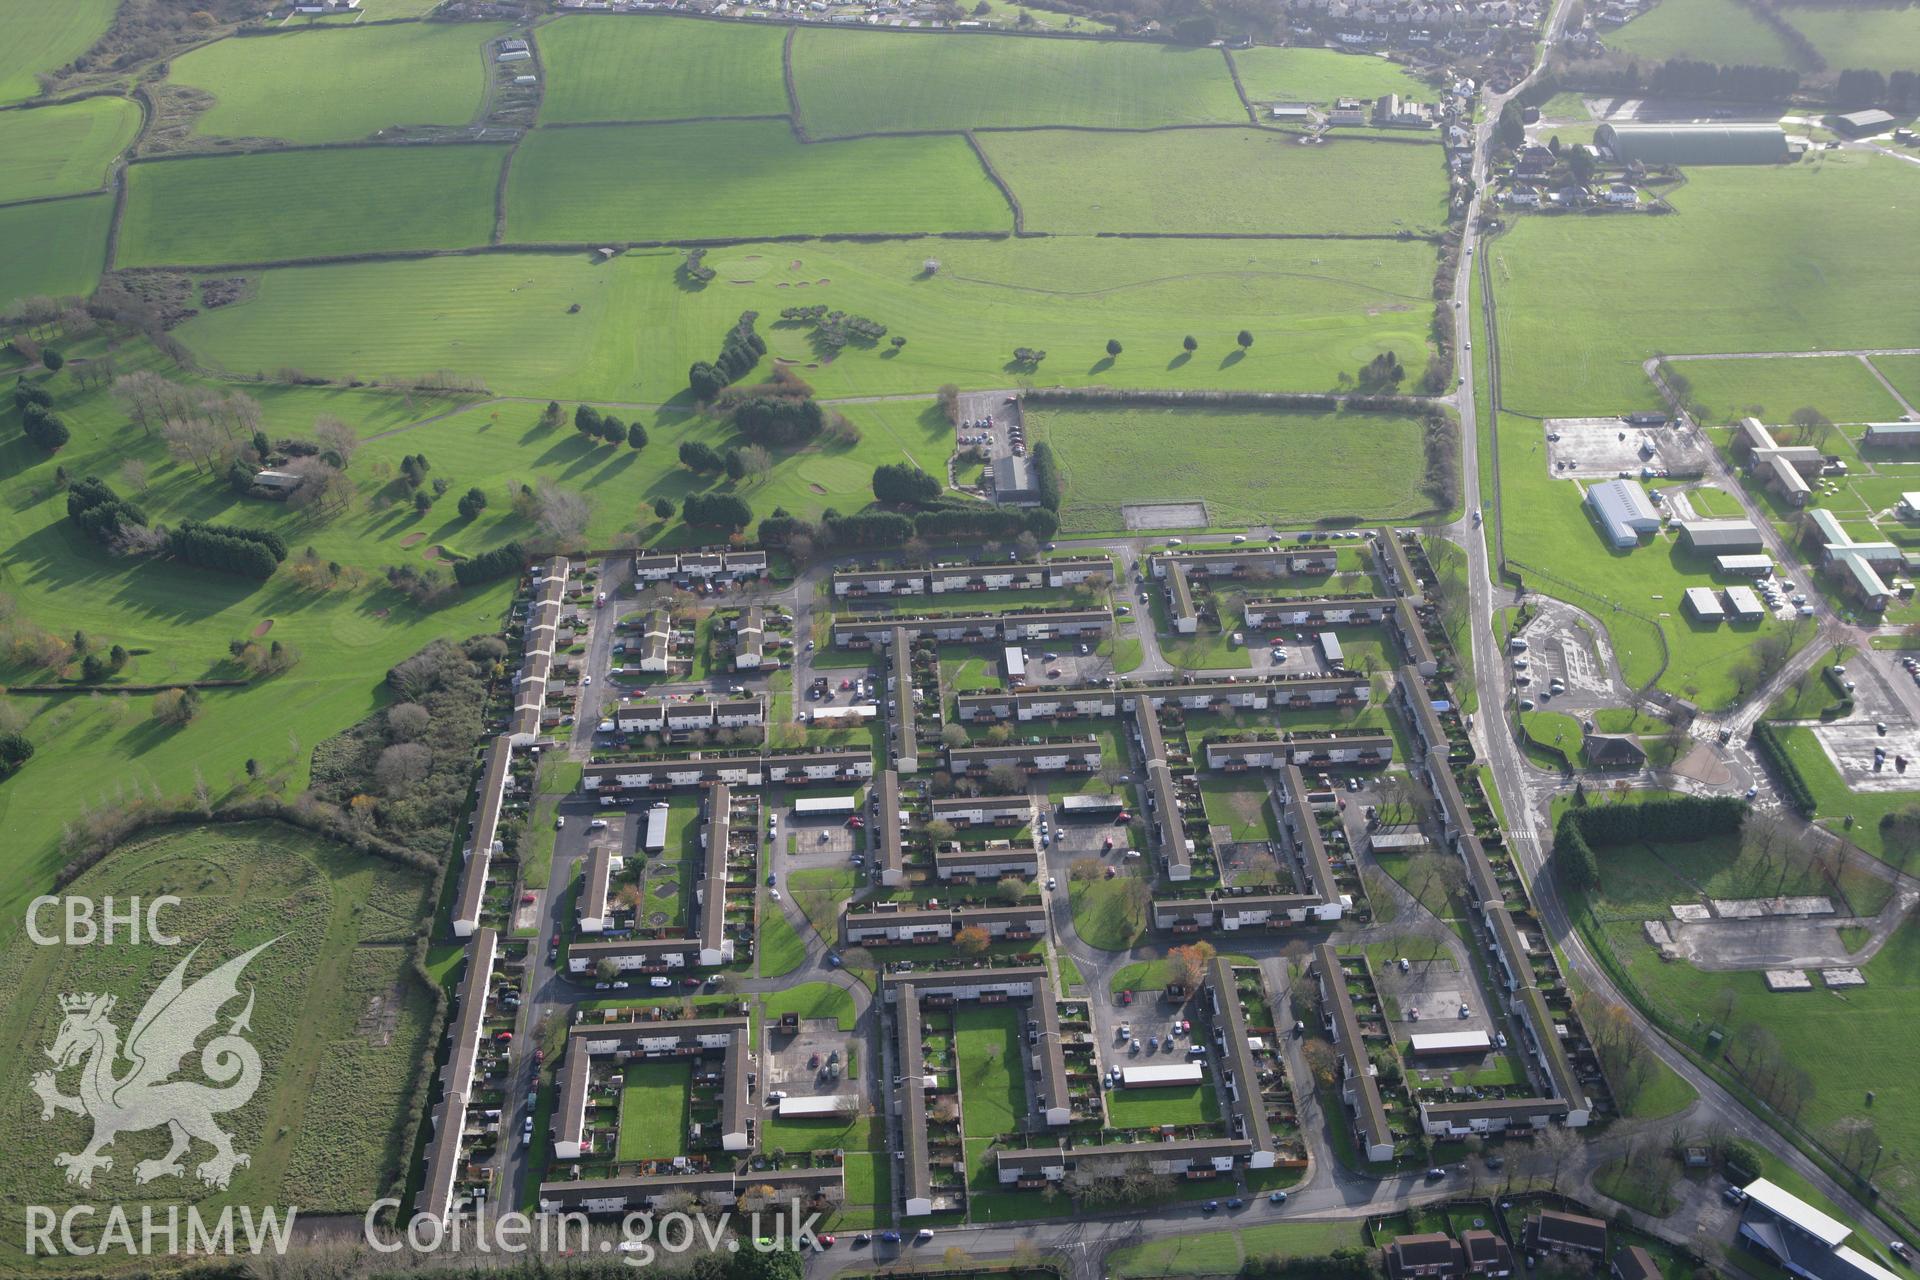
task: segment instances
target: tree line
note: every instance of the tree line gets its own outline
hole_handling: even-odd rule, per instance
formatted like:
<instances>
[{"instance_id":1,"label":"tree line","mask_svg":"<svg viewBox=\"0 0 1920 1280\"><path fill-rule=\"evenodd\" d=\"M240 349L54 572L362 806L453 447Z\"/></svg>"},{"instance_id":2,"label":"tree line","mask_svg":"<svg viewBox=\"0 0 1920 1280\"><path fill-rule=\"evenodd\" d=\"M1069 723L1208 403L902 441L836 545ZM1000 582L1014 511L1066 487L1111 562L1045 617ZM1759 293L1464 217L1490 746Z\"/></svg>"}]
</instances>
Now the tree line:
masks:
<instances>
[{"instance_id":1,"label":"tree line","mask_svg":"<svg viewBox=\"0 0 1920 1280\"><path fill-rule=\"evenodd\" d=\"M689 386L695 400L703 403L713 400L721 390L752 370L766 351L765 343L755 330L758 312L745 311L723 339L720 352L714 361L696 361L689 368Z\"/></svg>"}]
</instances>

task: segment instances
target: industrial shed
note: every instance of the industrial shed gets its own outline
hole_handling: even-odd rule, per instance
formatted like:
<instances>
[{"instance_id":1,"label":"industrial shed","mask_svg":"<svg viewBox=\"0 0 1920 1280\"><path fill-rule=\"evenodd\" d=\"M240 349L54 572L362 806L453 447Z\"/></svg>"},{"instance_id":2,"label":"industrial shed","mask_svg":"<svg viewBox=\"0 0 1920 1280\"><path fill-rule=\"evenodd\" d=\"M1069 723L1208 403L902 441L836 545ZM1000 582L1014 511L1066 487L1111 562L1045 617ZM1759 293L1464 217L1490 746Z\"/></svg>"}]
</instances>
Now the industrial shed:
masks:
<instances>
[{"instance_id":1,"label":"industrial shed","mask_svg":"<svg viewBox=\"0 0 1920 1280\"><path fill-rule=\"evenodd\" d=\"M1643 487L1633 481L1614 479L1595 485L1587 491L1586 500L1605 535L1616 548L1631 548L1638 545L1640 535L1658 532L1660 519Z\"/></svg>"},{"instance_id":2,"label":"industrial shed","mask_svg":"<svg viewBox=\"0 0 1920 1280\"><path fill-rule=\"evenodd\" d=\"M1682 545L1696 551L1729 554L1759 552L1764 546L1758 529L1751 521L1740 519L1675 520L1673 527L1679 535Z\"/></svg>"},{"instance_id":3,"label":"industrial shed","mask_svg":"<svg viewBox=\"0 0 1920 1280\"><path fill-rule=\"evenodd\" d=\"M1604 122L1595 130L1595 146L1609 149L1618 160L1656 164L1768 164L1786 161L1790 155L1787 134L1777 123L1653 124Z\"/></svg>"}]
</instances>

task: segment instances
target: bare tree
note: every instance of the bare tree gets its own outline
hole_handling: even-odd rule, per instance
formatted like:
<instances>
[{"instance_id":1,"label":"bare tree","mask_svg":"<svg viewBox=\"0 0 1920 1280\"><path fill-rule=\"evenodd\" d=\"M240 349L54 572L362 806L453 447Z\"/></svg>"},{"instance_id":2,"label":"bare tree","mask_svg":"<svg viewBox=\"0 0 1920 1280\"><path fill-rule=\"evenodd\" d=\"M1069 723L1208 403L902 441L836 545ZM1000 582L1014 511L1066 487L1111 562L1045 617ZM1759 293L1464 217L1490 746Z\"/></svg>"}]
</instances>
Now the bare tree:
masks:
<instances>
[{"instance_id":1,"label":"bare tree","mask_svg":"<svg viewBox=\"0 0 1920 1280\"><path fill-rule=\"evenodd\" d=\"M576 543L584 536L591 516L590 504L584 495L563 488L543 477L536 482L536 497L535 520L543 539L551 544L564 545Z\"/></svg>"},{"instance_id":2,"label":"bare tree","mask_svg":"<svg viewBox=\"0 0 1920 1280\"><path fill-rule=\"evenodd\" d=\"M324 455L330 455L334 465L342 469L347 467L359 443L358 435L351 426L333 415L321 415L315 419L313 430L315 442Z\"/></svg>"},{"instance_id":3,"label":"bare tree","mask_svg":"<svg viewBox=\"0 0 1920 1280\"><path fill-rule=\"evenodd\" d=\"M144 460L136 458L126 458L119 467L119 477L123 486L131 492L142 493L148 488L148 467Z\"/></svg>"},{"instance_id":4,"label":"bare tree","mask_svg":"<svg viewBox=\"0 0 1920 1280\"><path fill-rule=\"evenodd\" d=\"M426 745L415 742L403 742L387 747L382 751L375 768L375 779L389 796L399 796L428 776L432 762L432 752Z\"/></svg>"}]
</instances>

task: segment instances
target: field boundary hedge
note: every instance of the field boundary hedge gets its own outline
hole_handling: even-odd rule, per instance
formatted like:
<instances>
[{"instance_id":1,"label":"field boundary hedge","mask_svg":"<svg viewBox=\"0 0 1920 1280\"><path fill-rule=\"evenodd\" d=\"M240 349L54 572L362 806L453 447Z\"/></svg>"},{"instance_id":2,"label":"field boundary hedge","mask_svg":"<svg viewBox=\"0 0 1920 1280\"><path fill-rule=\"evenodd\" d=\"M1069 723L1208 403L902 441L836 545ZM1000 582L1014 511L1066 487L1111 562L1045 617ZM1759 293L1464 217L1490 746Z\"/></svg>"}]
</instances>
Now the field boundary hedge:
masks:
<instances>
[{"instance_id":1,"label":"field boundary hedge","mask_svg":"<svg viewBox=\"0 0 1920 1280\"><path fill-rule=\"evenodd\" d=\"M249 678L223 678L169 683L139 684L101 684L97 683L8 685L0 687L6 694L56 695L73 693L132 694L154 694L171 690L243 688L253 683Z\"/></svg>"},{"instance_id":2,"label":"field boundary hedge","mask_svg":"<svg viewBox=\"0 0 1920 1280\"><path fill-rule=\"evenodd\" d=\"M1104 405L1135 404L1165 407L1206 407L1385 412L1424 417L1447 405L1440 398L1384 395L1289 392L1157 390L1095 387L1050 387L1028 389L1021 398L1039 403Z\"/></svg>"},{"instance_id":3,"label":"field boundary hedge","mask_svg":"<svg viewBox=\"0 0 1920 1280\"><path fill-rule=\"evenodd\" d=\"M806 129L799 103L795 76L793 68L792 51L798 28L798 24L789 24L782 46L781 55L784 87L789 107L789 120L792 131L797 140L804 144L812 141Z\"/></svg>"},{"instance_id":4,"label":"field boundary hedge","mask_svg":"<svg viewBox=\"0 0 1920 1280\"><path fill-rule=\"evenodd\" d=\"M973 130L966 130L963 135L990 180L999 190L1010 206L1013 216L1013 233L1016 237L1025 236L1024 213L1023 207L1010 185L1000 173L978 140Z\"/></svg>"},{"instance_id":5,"label":"field boundary hedge","mask_svg":"<svg viewBox=\"0 0 1920 1280\"><path fill-rule=\"evenodd\" d=\"M1231 80L1253 126L1258 127L1260 123L1257 113L1240 77L1236 63L1227 47L1223 43L1219 49L1226 63Z\"/></svg>"},{"instance_id":6,"label":"field boundary hedge","mask_svg":"<svg viewBox=\"0 0 1920 1280\"><path fill-rule=\"evenodd\" d=\"M1811 818L1816 811L1816 804L1811 790L1779 735L1780 729L1772 722L1761 720L1755 723L1752 736L1761 757L1779 784L1789 805L1803 818Z\"/></svg>"},{"instance_id":7,"label":"field boundary hedge","mask_svg":"<svg viewBox=\"0 0 1920 1280\"><path fill-rule=\"evenodd\" d=\"M595 129L670 126L716 123L757 122L763 123L788 122L791 118L788 113L723 114L639 120L613 120L557 122L536 126L542 131L589 130Z\"/></svg>"}]
</instances>

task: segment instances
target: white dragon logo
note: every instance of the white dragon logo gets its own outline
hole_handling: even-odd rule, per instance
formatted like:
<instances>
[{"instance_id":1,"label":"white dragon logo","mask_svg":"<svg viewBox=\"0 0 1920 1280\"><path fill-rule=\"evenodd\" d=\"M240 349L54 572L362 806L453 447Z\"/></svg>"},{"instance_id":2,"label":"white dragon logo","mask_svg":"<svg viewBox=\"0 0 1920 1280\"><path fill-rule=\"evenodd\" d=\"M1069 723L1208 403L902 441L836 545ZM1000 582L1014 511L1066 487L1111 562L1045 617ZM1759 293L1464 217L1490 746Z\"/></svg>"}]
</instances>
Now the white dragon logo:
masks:
<instances>
[{"instance_id":1,"label":"white dragon logo","mask_svg":"<svg viewBox=\"0 0 1920 1280\"><path fill-rule=\"evenodd\" d=\"M93 1118L94 1136L81 1152L54 1156L70 1184L90 1188L95 1170L111 1170L113 1158L101 1153L119 1134L167 1127L172 1146L163 1158L139 1161L134 1170L142 1185L164 1176L185 1176L182 1161L195 1138L214 1147L214 1155L196 1167L197 1176L208 1186L226 1189L235 1169L250 1164L250 1156L233 1151L232 1136L214 1123L213 1116L244 1106L262 1081L259 1052L240 1034L249 1029L254 994L249 986L246 1007L199 1051L200 1068L212 1085L173 1078L202 1034L217 1025L221 1009L240 994L237 981L249 962L276 939L234 958L188 986L183 977L198 948L179 963L152 994L134 1022L123 1049L111 1017L117 998L93 993L61 996L64 1017L52 1047L46 1051L56 1068L35 1074L30 1087L41 1098L43 1121L63 1110ZM81 1066L77 1097L60 1094L56 1081L59 1073ZM123 1058L131 1064L124 1074L114 1074Z\"/></svg>"}]
</instances>

